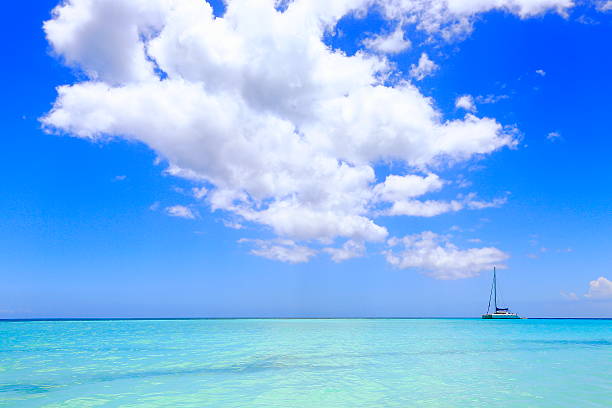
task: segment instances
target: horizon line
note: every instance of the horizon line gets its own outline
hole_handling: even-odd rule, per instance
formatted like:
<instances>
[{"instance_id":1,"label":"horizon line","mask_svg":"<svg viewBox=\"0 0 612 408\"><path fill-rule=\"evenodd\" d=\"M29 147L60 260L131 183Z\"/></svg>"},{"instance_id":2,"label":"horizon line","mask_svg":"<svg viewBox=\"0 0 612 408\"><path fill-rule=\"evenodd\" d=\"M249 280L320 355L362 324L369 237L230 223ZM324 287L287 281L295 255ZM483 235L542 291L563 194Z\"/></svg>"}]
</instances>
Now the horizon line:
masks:
<instances>
[{"instance_id":1,"label":"horizon line","mask_svg":"<svg viewBox=\"0 0 612 408\"><path fill-rule=\"evenodd\" d=\"M58 317L54 318L50 317L38 318L0 318L0 322L42 322L47 321L51 322L56 321L150 321L173 320L434 320L445 320L472 319L481 320L481 317L470 316L466 317L401 317L395 316L385 317L381 316L375 317L370 316L358 317L307 317L302 317ZM612 320L612 317L527 317L529 318L513 319L511 320ZM507 319L497 319L501 321Z\"/></svg>"}]
</instances>

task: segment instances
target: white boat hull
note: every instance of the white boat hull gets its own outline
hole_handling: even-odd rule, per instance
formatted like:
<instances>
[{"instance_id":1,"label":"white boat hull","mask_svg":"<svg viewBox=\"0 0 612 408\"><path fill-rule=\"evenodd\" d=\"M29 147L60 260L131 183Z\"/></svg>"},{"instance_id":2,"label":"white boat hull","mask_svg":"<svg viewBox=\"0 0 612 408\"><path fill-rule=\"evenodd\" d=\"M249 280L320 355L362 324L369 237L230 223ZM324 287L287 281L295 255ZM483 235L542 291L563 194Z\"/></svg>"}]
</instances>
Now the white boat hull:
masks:
<instances>
[{"instance_id":1,"label":"white boat hull","mask_svg":"<svg viewBox=\"0 0 612 408\"><path fill-rule=\"evenodd\" d=\"M484 319L520 319L520 318L517 314L513 313L496 313L492 314L486 314L482 315L483 320Z\"/></svg>"}]
</instances>

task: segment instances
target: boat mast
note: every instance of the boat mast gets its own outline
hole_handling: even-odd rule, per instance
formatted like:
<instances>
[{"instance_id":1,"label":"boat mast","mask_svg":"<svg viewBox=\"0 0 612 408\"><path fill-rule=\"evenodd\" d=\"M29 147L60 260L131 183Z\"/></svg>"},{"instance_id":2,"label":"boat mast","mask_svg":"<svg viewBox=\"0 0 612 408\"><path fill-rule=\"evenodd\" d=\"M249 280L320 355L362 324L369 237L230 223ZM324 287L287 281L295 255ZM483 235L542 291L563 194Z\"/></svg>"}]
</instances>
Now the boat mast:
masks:
<instances>
[{"instance_id":1,"label":"boat mast","mask_svg":"<svg viewBox=\"0 0 612 408\"><path fill-rule=\"evenodd\" d=\"M494 288L494 295L495 311L497 311L497 304L496 297L497 299L496 284L496 268L494 265L494 278L493 282Z\"/></svg>"},{"instance_id":2,"label":"boat mast","mask_svg":"<svg viewBox=\"0 0 612 408\"><path fill-rule=\"evenodd\" d=\"M495 269L494 271L494 279L493 279L490 291L490 294L487 309L487 315L490 311L491 298L493 297L493 293L495 286Z\"/></svg>"}]
</instances>

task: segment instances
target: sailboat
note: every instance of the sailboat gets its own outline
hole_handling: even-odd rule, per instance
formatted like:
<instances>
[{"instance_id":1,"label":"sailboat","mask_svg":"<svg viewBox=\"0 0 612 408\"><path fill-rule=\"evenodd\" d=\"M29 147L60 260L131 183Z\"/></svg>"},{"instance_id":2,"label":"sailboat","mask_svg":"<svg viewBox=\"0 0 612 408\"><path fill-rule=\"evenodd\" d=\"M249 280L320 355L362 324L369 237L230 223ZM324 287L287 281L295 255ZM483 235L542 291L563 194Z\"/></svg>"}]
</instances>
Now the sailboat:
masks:
<instances>
[{"instance_id":1,"label":"sailboat","mask_svg":"<svg viewBox=\"0 0 612 408\"><path fill-rule=\"evenodd\" d=\"M497 296L496 273L496 269L494 266L494 272L493 281L491 289L487 313L482 315L482 319L517 319L521 318L515 313L513 313L507 308L501 308L497 306ZM492 295L494 298L494 302L495 312L490 314L491 299Z\"/></svg>"}]
</instances>

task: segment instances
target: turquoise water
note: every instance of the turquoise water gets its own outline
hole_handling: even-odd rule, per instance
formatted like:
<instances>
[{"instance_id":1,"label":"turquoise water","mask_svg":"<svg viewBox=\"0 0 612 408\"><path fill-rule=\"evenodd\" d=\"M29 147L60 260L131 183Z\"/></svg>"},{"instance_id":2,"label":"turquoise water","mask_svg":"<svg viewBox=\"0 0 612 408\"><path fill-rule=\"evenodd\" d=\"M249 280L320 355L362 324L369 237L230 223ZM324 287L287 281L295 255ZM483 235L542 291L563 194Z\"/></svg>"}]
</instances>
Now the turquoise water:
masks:
<instances>
[{"instance_id":1,"label":"turquoise water","mask_svg":"<svg viewBox=\"0 0 612 408\"><path fill-rule=\"evenodd\" d=\"M404 319L280 320L157 320L0 322L0 407L283 407L582 407L612 407L612 320L539 320L491 321L476 319Z\"/></svg>"}]
</instances>

